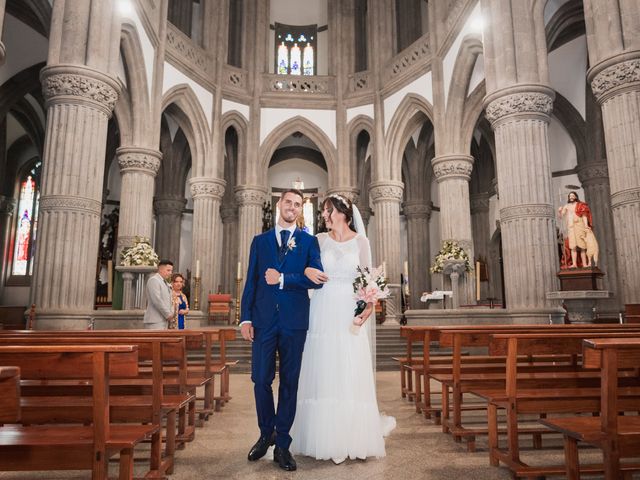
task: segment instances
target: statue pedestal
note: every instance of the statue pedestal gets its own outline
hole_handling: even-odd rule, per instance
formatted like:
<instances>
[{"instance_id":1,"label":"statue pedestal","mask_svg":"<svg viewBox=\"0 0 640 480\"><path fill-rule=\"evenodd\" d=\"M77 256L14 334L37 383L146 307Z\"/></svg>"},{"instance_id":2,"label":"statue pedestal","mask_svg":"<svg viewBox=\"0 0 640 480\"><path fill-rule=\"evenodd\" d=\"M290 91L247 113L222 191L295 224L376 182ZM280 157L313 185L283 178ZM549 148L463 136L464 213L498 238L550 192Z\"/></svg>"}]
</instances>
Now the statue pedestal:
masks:
<instances>
[{"instance_id":1,"label":"statue pedestal","mask_svg":"<svg viewBox=\"0 0 640 480\"><path fill-rule=\"evenodd\" d=\"M146 281L149 274L153 274L157 271L157 267L153 266L115 266L115 268L122 273L123 283L123 310L144 310L146 307Z\"/></svg>"},{"instance_id":2,"label":"statue pedestal","mask_svg":"<svg viewBox=\"0 0 640 480\"><path fill-rule=\"evenodd\" d=\"M561 288L562 291L593 291L600 290L600 279L605 275L598 267L588 268L572 268L560 270L557 275L560 280Z\"/></svg>"},{"instance_id":3,"label":"statue pedestal","mask_svg":"<svg viewBox=\"0 0 640 480\"><path fill-rule=\"evenodd\" d=\"M611 292L600 290L573 290L571 291L563 291L547 292L546 298L550 300L561 300L566 305L568 314L570 324L582 324L595 323L595 317L594 312L597 300L607 299L612 296Z\"/></svg>"}]
</instances>

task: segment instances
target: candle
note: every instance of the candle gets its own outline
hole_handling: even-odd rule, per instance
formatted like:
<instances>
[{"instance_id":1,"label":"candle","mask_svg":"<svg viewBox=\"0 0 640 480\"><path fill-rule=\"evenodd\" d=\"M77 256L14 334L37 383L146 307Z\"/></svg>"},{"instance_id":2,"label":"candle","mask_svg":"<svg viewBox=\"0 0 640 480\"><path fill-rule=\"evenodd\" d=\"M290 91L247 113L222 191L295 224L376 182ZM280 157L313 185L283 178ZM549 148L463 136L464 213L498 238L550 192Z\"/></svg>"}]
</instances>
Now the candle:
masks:
<instances>
[{"instance_id":1,"label":"candle","mask_svg":"<svg viewBox=\"0 0 640 480\"><path fill-rule=\"evenodd\" d=\"M476 299L479 303L480 299L480 285L481 287L480 278L480 261L476 261Z\"/></svg>"},{"instance_id":2,"label":"candle","mask_svg":"<svg viewBox=\"0 0 640 480\"><path fill-rule=\"evenodd\" d=\"M195 277L199 278L200 276L200 263L198 259L196 262L196 264Z\"/></svg>"},{"instance_id":3,"label":"candle","mask_svg":"<svg viewBox=\"0 0 640 480\"><path fill-rule=\"evenodd\" d=\"M386 261L383 261L382 266L382 273L385 278L387 273L386 265Z\"/></svg>"},{"instance_id":4,"label":"candle","mask_svg":"<svg viewBox=\"0 0 640 480\"><path fill-rule=\"evenodd\" d=\"M405 282L408 277L409 272L408 267L408 262L406 259L404 262L404 272Z\"/></svg>"},{"instance_id":5,"label":"candle","mask_svg":"<svg viewBox=\"0 0 640 480\"><path fill-rule=\"evenodd\" d=\"M242 277L242 271L241 262L239 261L237 265L237 279L241 279Z\"/></svg>"}]
</instances>

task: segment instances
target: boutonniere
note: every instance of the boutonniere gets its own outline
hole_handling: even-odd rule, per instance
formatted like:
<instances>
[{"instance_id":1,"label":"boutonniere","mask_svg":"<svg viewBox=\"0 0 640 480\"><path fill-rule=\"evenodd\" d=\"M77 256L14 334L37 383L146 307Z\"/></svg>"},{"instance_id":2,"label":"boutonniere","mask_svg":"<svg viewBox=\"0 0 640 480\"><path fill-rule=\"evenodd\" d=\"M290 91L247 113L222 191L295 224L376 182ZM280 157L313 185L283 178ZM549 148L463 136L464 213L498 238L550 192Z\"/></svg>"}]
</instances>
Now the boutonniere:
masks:
<instances>
[{"instance_id":1,"label":"boutonniere","mask_svg":"<svg viewBox=\"0 0 640 480\"><path fill-rule=\"evenodd\" d=\"M296 245L295 237L292 236L288 241L287 243L287 247L288 251L292 251L296 248L297 244Z\"/></svg>"}]
</instances>

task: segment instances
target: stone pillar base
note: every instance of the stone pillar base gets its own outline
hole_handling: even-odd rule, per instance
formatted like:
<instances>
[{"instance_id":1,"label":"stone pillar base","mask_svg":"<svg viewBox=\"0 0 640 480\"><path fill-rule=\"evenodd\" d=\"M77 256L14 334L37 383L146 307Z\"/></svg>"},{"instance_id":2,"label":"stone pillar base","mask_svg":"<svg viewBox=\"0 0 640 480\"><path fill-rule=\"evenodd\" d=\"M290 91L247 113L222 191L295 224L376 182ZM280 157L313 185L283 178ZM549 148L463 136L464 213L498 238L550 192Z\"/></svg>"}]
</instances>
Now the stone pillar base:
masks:
<instances>
[{"instance_id":1,"label":"stone pillar base","mask_svg":"<svg viewBox=\"0 0 640 480\"><path fill-rule=\"evenodd\" d=\"M92 319L93 311L81 312L57 311L53 310L45 311L36 310L36 314L33 326L33 330L85 330L90 329L93 324Z\"/></svg>"}]
</instances>

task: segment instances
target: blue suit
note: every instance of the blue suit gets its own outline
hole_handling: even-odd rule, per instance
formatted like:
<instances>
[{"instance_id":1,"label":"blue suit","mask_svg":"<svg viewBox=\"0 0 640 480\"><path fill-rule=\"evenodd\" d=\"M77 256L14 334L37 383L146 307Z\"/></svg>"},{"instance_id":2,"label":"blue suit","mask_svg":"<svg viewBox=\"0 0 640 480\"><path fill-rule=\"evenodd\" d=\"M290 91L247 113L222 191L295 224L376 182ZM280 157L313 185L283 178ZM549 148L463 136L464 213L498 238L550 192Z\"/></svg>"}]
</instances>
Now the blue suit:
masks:
<instances>
[{"instance_id":1,"label":"blue suit","mask_svg":"<svg viewBox=\"0 0 640 480\"><path fill-rule=\"evenodd\" d=\"M295 247L286 249L286 254L280 253L274 229L253 238L241 307L241 321L251 321L254 328L254 341L252 345L252 374L259 427L263 437L270 437L276 431L276 445L287 450L291 442L289 432L295 416L298 382L305 340L309 322L309 299L307 290L321 288L304 275L305 267L312 267L322 270L319 245L316 238L297 228L293 234ZM273 268L284 275L283 290L277 285L268 285L264 277L267 268ZM280 361L279 376L278 408L276 414L271 384L275 377L276 351Z\"/></svg>"}]
</instances>

